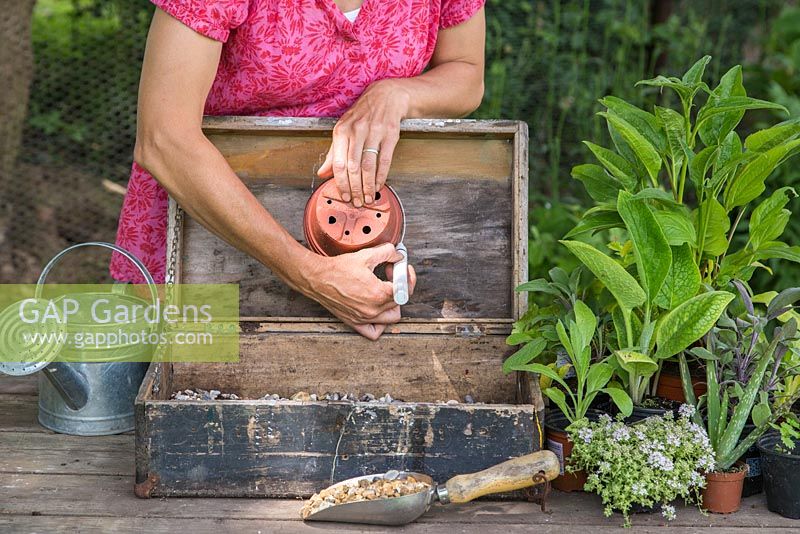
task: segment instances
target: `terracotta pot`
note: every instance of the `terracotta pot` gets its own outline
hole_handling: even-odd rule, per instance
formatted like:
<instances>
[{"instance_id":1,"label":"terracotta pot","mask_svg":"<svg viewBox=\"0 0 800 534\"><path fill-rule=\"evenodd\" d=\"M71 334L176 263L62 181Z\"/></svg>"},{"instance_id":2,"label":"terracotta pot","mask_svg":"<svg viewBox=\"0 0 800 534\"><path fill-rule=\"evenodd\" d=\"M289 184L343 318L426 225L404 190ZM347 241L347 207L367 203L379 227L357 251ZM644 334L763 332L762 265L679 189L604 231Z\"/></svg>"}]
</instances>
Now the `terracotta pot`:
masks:
<instances>
[{"instance_id":1,"label":"terracotta pot","mask_svg":"<svg viewBox=\"0 0 800 534\"><path fill-rule=\"evenodd\" d=\"M547 448L556 454L561 464L561 474L552 481L553 488L565 492L582 491L587 479L587 473L583 470L572 473L569 473L564 470L564 466L572 452L573 444L566 432L552 429L547 429Z\"/></svg>"},{"instance_id":2,"label":"terracotta pot","mask_svg":"<svg viewBox=\"0 0 800 534\"><path fill-rule=\"evenodd\" d=\"M739 470L731 473L719 472L706 473L706 486L702 491L702 499L703 507L712 513L727 514L735 512L739 509L741 502L744 480L747 474L748 466L743 462L737 462L736 466Z\"/></svg>"},{"instance_id":3,"label":"terracotta pot","mask_svg":"<svg viewBox=\"0 0 800 534\"><path fill-rule=\"evenodd\" d=\"M384 187L376 193L375 201L371 204L357 208L350 202L343 202L334 180L330 179L319 186L310 197L305 208L303 229L306 240L313 251L325 256L333 256L345 253L355 252L364 248L373 247L386 243L398 244L401 238L404 222L402 207L394 191L389 187Z\"/></svg>"},{"instance_id":4,"label":"terracotta pot","mask_svg":"<svg viewBox=\"0 0 800 534\"><path fill-rule=\"evenodd\" d=\"M561 464L561 474L551 482L555 489L566 492L582 491L587 480L588 474L583 470L572 473L566 472L564 467L573 451L573 443L564 429L569 425L569 421L560 413L549 412L546 416L545 423L547 448L556 454ZM591 420L597 420L604 413L596 410L590 410L586 416Z\"/></svg>"},{"instance_id":5,"label":"terracotta pot","mask_svg":"<svg viewBox=\"0 0 800 534\"><path fill-rule=\"evenodd\" d=\"M656 393L658 397L664 398L678 402L686 402L680 375L662 371L660 375ZM696 398L702 395L707 391L706 384L699 378L693 378L693 387Z\"/></svg>"}]
</instances>

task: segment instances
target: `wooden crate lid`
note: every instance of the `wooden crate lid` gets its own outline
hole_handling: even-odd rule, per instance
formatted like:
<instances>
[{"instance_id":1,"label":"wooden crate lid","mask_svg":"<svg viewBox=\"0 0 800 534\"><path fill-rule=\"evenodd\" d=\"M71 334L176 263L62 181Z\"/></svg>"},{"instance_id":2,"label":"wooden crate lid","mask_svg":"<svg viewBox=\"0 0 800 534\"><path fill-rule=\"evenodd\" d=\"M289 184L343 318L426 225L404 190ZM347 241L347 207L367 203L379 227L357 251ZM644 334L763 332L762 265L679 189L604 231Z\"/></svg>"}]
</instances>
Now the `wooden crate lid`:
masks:
<instances>
[{"instance_id":1,"label":"wooden crate lid","mask_svg":"<svg viewBox=\"0 0 800 534\"><path fill-rule=\"evenodd\" d=\"M404 120L388 181L400 196L407 214L406 247L419 276L416 292L403 310L404 326L449 331L443 324L503 324L505 329L525 309L524 295L515 294L514 287L527 279L527 128L524 122L509 121L435 120ZM315 170L329 146L333 119L238 117L206 117L203 130L239 176L276 219L303 244L302 219L305 204L312 191ZM289 288L260 263L217 238L186 215L178 245L178 280L184 283L239 283L242 319L285 324L317 322L328 332L335 322L324 308ZM168 241L171 245L175 229L171 216ZM170 214L176 207L171 199Z\"/></svg>"}]
</instances>

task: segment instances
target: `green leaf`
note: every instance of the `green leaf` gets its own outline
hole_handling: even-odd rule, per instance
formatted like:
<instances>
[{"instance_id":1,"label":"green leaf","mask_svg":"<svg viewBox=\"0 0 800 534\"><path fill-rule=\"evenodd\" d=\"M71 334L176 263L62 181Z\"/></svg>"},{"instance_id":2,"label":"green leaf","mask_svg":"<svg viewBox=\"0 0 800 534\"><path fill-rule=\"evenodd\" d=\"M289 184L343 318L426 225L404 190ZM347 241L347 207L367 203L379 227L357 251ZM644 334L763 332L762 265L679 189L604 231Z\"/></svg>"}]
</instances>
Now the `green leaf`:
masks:
<instances>
[{"instance_id":1,"label":"green leaf","mask_svg":"<svg viewBox=\"0 0 800 534\"><path fill-rule=\"evenodd\" d=\"M584 164L573 167L571 174L573 178L581 181L591 198L599 202L609 202L615 200L619 191L624 188L623 184L615 178L607 173L603 168L597 165L589 164Z\"/></svg>"},{"instance_id":2,"label":"green leaf","mask_svg":"<svg viewBox=\"0 0 800 534\"><path fill-rule=\"evenodd\" d=\"M656 358L663 359L674 355L684 350L708 332L714 325L727 306L735 298L733 294L721 291L713 291L696 296L684 302L670 312L660 321L656 335L657 349Z\"/></svg>"},{"instance_id":3,"label":"green leaf","mask_svg":"<svg viewBox=\"0 0 800 534\"><path fill-rule=\"evenodd\" d=\"M698 87L694 87L675 77L670 77L668 78L662 75L660 75L654 78L637 82L635 86L646 85L644 86L665 87L673 89L678 94L682 101L688 102L698 90Z\"/></svg>"},{"instance_id":4,"label":"green leaf","mask_svg":"<svg viewBox=\"0 0 800 534\"><path fill-rule=\"evenodd\" d=\"M666 138L666 153L669 157L671 161L671 173L674 178L679 174L682 163L685 157L682 145L686 138L686 130L684 117L676 111L670 108L655 106L656 116L661 127L664 130Z\"/></svg>"},{"instance_id":5,"label":"green leaf","mask_svg":"<svg viewBox=\"0 0 800 534\"><path fill-rule=\"evenodd\" d=\"M633 404L631 398L624 390L616 388L605 388L600 390L609 395L609 396L622 414L626 417L631 415L633 408Z\"/></svg>"},{"instance_id":6,"label":"green leaf","mask_svg":"<svg viewBox=\"0 0 800 534\"><path fill-rule=\"evenodd\" d=\"M714 164L718 155L719 150L717 146L709 146L700 151L698 154L691 159L689 169L689 175L690 179L698 191L705 187L705 178L708 171Z\"/></svg>"},{"instance_id":7,"label":"green leaf","mask_svg":"<svg viewBox=\"0 0 800 534\"><path fill-rule=\"evenodd\" d=\"M682 207L682 204L678 203L671 194L661 189L651 187L647 188L644 188L633 195L633 198L640 200L652 200L658 203L666 206L675 208Z\"/></svg>"},{"instance_id":8,"label":"green leaf","mask_svg":"<svg viewBox=\"0 0 800 534\"><path fill-rule=\"evenodd\" d=\"M689 214L682 210L655 210L654 214L670 246L678 246L687 243L695 247L697 239L695 227Z\"/></svg>"},{"instance_id":9,"label":"green leaf","mask_svg":"<svg viewBox=\"0 0 800 534\"><path fill-rule=\"evenodd\" d=\"M549 294L560 297L561 293L547 281L542 278L534 280L518 285L515 289L516 292L539 292Z\"/></svg>"},{"instance_id":10,"label":"green leaf","mask_svg":"<svg viewBox=\"0 0 800 534\"><path fill-rule=\"evenodd\" d=\"M757 249L762 243L774 240L782 235L791 215L791 211L784 208L791 198L798 196L791 187L781 187L756 207L751 216L749 228L750 241L753 247Z\"/></svg>"},{"instance_id":11,"label":"green leaf","mask_svg":"<svg viewBox=\"0 0 800 534\"><path fill-rule=\"evenodd\" d=\"M586 233L590 232L594 234L601 231L613 228L622 227L624 223L618 213L615 211L606 211L591 213L583 217L574 228L567 233L564 237L569 238Z\"/></svg>"},{"instance_id":12,"label":"green leaf","mask_svg":"<svg viewBox=\"0 0 800 534\"><path fill-rule=\"evenodd\" d=\"M741 456L736 449L743 429L750 415L768 367L772 361L772 350L768 354L760 358L743 393L739 397L731 419L715 450L718 468L722 470L729 468Z\"/></svg>"},{"instance_id":13,"label":"green leaf","mask_svg":"<svg viewBox=\"0 0 800 534\"><path fill-rule=\"evenodd\" d=\"M615 298L620 306L628 311L643 304L646 299L646 294L632 276L614 260L591 246L581 241L559 241L571 251L605 286Z\"/></svg>"},{"instance_id":14,"label":"green leaf","mask_svg":"<svg viewBox=\"0 0 800 534\"><path fill-rule=\"evenodd\" d=\"M600 112L599 115L604 116L609 123L622 137L631 148L636 156L644 166L652 181L656 181L662 162L659 152L636 128L612 111Z\"/></svg>"},{"instance_id":15,"label":"green leaf","mask_svg":"<svg viewBox=\"0 0 800 534\"><path fill-rule=\"evenodd\" d=\"M604 106L615 113L621 118L630 124L656 148L660 152L666 151L666 140L656 116L619 98L612 96L607 96L599 101Z\"/></svg>"},{"instance_id":16,"label":"green leaf","mask_svg":"<svg viewBox=\"0 0 800 534\"><path fill-rule=\"evenodd\" d=\"M758 427L766 425L769 421L772 414L768 403L761 402L753 407L751 417L755 426Z\"/></svg>"},{"instance_id":17,"label":"green leaf","mask_svg":"<svg viewBox=\"0 0 800 534\"><path fill-rule=\"evenodd\" d=\"M767 309L768 318L774 316L780 311L787 307L792 306L800 299L800 287L792 287L784 290L779 293L773 298L769 302Z\"/></svg>"},{"instance_id":18,"label":"green leaf","mask_svg":"<svg viewBox=\"0 0 800 534\"><path fill-rule=\"evenodd\" d=\"M574 363L576 359L575 354L576 356L575 350L580 348L578 347L573 347L572 343L568 335L564 326L563 322L559 320L556 325L556 332L558 336L559 341L563 347L567 352Z\"/></svg>"},{"instance_id":19,"label":"green leaf","mask_svg":"<svg viewBox=\"0 0 800 534\"><path fill-rule=\"evenodd\" d=\"M696 62L693 65L684 75L681 81L688 86L696 85L702 81L703 74L707 65L711 59L711 55L705 55Z\"/></svg>"},{"instance_id":20,"label":"green leaf","mask_svg":"<svg viewBox=\"0 0 800 534\"><path fill-rule=\"evenodd\" d=\"M636 172L627 160L613 151L595 144L588 141L582 142L590 149L597 159L619 183L630 189L635 187L638 181L636 176Z\"/></svg>"},{"instance_id":21,"label":"green leaf","mask_svg":"<svg viewBox=\"0 0 800 534\"><path fill-rule=\"evenodd\" d=\"M530 363L528 364L514 366L510 371L525 371L546 376L566 389L568 389L568 386L556 371L544 365L536 363Z\"/></svg>"},{"instance_id":22,"label":"green leaf","mask_svg":"<svg viewBox=\"0 0 800 534\"><path fill-rule=\"evenodd\" d=\"M707 121L713 117L723 114L748 110L759 109L771 109L783 111L788 114L788 110L784 106L771 102L743 96L733 96L722 98L709 100L698 113L696 123L697 127L701 126Z\"/></svg>"},{"instance_id":23,"label":"green leaf","mask_svg":"<svg viewBox=\"0 0 800 534\"><path fill-rule=\"evenodd\" d=\"M618 199L618 210L627 228L634 247L637 269L644 288L647 294L649 301L653 301L660 290L669 270L672 259L669 244L659 224L649 207L642 201L633 199L631 194L621 190Z\"/></svg>"},{"instance_id":24,"label":"green leaf","mask_svg":"<svg viewBox=\"0 0 800 534\"><path fill-rule=\"evenodd\" d=\"M702 243L698 242L698 247L702 246L703 251L709 256L718 256L724 253L728 248L727 235L730 228L730 220L724 207L714 198L709 198L701 204L699 209L693 211L693 219L698 237L698 241L702 238ZM705 220L705 233L703 234L701 222Z\"/></svg>"},{"instance_id":25,"label":"green leaf","mask_svg":"<svg viewBox=\"0 0 800 534\"><path fill-rule=\"evenodd\" d=\"M666 310L671 310L696 295L700 287L701 279L699 270L689 245L684 243L682 246L672 247L672 262L670 270L660 291L655 301L658 306Z\"/></svg>"},{"instance_id":26,"label":"green leaf","mask_svg":"<svg viewBox=\"0 0 800 534\"><path fill-rule=\"evenodd\" d=\"M528 332L515 332L506 337L506 344L508 345L515 346L532 340L536 338L530 333Z\"/></svg>"},{"instance_id":27,"label":"green leaf","mask_svg":"<svg viewBox=\"0 0 800 534\"><path fill-rule=\"evenodd\" d=\"M574 422L578 414L576 414L571 410L567 404L564 392L556 388L547 388L542 392L552 401L553 401L565 416L570 423Z\"/></svg>"},{"instance_id":28,"label":"green leaf","mask_svg":"<svg viewBox=\"0 0 800 534\"><path fill-rule=\"evenodd\" d=\"M625 349L613 352L621 368L627 372L630 377L641 377L646 379L653 375L658 370L658 363L648 356L637 351Z\"/></svg>"},{"instance_id":29,"label":"green leaf","mask_svg":"<svg viewBox=\"0 0 800 534\"><path fill-rule=\"evenodd\" d=\"M767 129L758 131L748 136L745 140L744 145L748 151L763 152L782 144L795 138L800 134L800 118L796 118L778 124Z\"/></svg>"},{"instance_id":30,"label":"green leaf","mask_svg":"<svg viewBox=\"0 0 800 534\"><path fill-rule=\"evenodd\" d=\"M759 197L765 189L764 181L775 169L782 162L796 153L796 149L800 146L800 140L793 140L772 148L760 154L742 168L739 174L733 179L725 190L724 199L725 206L728 211L738 206L742 206Z\"/></svg>"},{"instance_id":31,"label":"green leaf","mask_svg":"<svg viewBox=\"0 0 800 534\"><path fill-rule=\"evenodd\" d=\"M708 146L717 144L731 132L741 120L744 114L744 109L737 109L715 115L701 125L698 132L703 143ZM707 103L700 111L701 116L704 108L718 106L720 101L733 97L746 97L746 92L742 83L742 67L738 65L730 69L726 74L721 77L719 84L712 92Z\"/></svg>"},{"instance_id":32,"label":"green leaf","mask_svg":"<svg viewBox=\"0 0 800 534\"><path fill-rule=\"evenodd\" d=\"M762 244L761 247L755 252L756 259L763 261L763 260L774 259L783 259L795 262L800 263L800 245L789 246L785 243L776 241L773 241Z\"/></svg>"},{"instance_id":33,"label":"green leaf","mask_svg":"<svg viewBox=\"0 0 800 534\"><path fill-rule=\"evenodd\" d=\"M546 340L542 338L536 338L527 343L504 361L502 366L503 372L507 374L521 366L529 363L540 355L547 346Z\"/></svg>"},{"instance_id":34,"label":"green leaf","mask_svg":"<svg viewBox=\"0 0 800 534\"><path fill-rule=\"evenodd\" d=\"M576 319L576 329L581 341L581 348L589 347L597 329L597 318L589 307L582 300L576 300L574 308L574 312Z\"/></svg>"},{"instance_id":35,"label":"green leaf","mask_svg":"<svg viewBox=\"0 0 800 534\"><path fill-rule=\"evenodd\" d=\"M586 392L595 392L600 390L605 387L610 380L613 374L613 367L606 363L600 362L591 366L588 372L586 382Z\"/></svg>"}]
</instances>

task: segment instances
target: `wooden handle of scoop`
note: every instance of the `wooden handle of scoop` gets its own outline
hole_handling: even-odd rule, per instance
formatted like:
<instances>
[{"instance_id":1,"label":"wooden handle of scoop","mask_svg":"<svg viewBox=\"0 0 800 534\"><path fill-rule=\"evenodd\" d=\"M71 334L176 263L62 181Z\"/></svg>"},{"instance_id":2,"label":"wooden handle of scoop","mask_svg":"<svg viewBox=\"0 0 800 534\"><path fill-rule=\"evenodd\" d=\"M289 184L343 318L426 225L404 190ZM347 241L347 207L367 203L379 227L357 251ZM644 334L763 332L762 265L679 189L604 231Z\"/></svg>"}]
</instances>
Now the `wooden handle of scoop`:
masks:
<instances>
[{"instance_id":1,"label":"wooden handle of scoop","mask_svg":"<svg viewBox=\"0 0 800 534\"><path fill-rule=\"evenodd\" d=\"M530 454L509 460L479 472L470 474L458 475L447 481L445 485L450 502L457 503L464 503L485 495L522 489L534 485L533 475L541 472L549 482L560 474L560 464L555 454L547 449Z\"/></svg>"}]
</instances>

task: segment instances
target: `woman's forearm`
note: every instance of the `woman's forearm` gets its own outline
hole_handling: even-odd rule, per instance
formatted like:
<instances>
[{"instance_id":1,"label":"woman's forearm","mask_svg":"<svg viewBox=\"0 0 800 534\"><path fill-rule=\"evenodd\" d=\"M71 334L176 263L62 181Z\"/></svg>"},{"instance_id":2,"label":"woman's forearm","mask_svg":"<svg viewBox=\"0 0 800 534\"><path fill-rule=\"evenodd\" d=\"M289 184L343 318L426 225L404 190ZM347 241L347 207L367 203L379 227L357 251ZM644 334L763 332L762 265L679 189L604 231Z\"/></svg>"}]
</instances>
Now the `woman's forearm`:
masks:
<instances>
[{"instance_id":1,"label":"woman's forearm","mask_svg":"<svg viewBox=\"0 0 800 534\"><path fill-rule=\"evenodd\" d=\"M151 132L144 128L136 140L135 160L152 173L173 198L195 219L221 238L264 264L295 289L305 290L307 286L308 267L314 265L313 254L297 242L267 211L234 173L222 155L199 131L193 134L170 134L169 129L157 128Z\"/></svg>"},{"instance_id":2,"label":"woman's forearm","mask_svg":"<svg viewBox=\"0 0 800 534\"><path fill-rule=\"evenodd\" d=\"M461 61L451 61L439 65L417 77L393 80L390 82L397 84L398 89L406 93L407 109L404 118L416 118L433 117L456 118L468 115L480 105L483 94L483 66Z\"/></svg>"}]
</instances>

